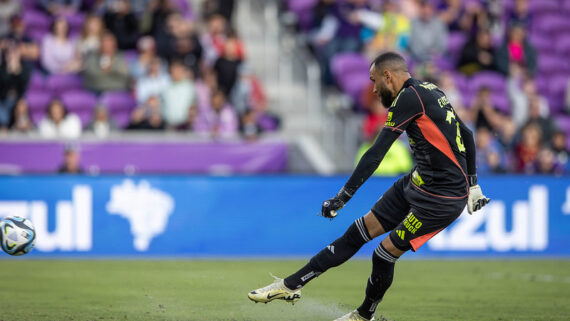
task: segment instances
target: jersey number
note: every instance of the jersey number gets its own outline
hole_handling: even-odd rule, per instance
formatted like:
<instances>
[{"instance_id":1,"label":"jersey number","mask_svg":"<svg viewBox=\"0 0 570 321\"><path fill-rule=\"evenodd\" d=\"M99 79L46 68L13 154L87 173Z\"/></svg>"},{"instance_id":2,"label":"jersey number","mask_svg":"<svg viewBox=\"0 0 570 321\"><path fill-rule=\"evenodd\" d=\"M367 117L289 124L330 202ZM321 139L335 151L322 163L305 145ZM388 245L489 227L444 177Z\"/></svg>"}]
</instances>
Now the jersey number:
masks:
<instances>
[{"instance_id":1,"label":"jersey number","mask_svg":"<svg viewBox=\"0 0 570 321\"><path fill-rule=\"evenodd\" d=\"M464 146L463 141L461 135L460 127L459 122L456 121L457 130L456 143L459 151L461 152L465 152L466 150ZM455 120L456 118L454 112L450 110L448 110L447 113L446 121L448 121L451 125L451 120L453 119Z\"/></svg>"}]
</instances>

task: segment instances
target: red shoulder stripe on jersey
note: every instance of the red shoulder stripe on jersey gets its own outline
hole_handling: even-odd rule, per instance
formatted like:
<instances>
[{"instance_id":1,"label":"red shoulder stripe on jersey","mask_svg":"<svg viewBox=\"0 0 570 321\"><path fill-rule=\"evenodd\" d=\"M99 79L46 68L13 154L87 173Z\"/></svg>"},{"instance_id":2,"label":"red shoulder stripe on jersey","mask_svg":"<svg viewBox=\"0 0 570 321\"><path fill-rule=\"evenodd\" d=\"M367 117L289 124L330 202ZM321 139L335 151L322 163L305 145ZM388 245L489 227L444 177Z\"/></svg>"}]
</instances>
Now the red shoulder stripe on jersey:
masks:
<instances>
[{"instance_id":1,"label":"red shoulder stripe on jersey","mask_svg":"<svg viewBox=\"0 0 570 321\"><path fill-rule=\"evenodd\" d=\"M430 239L442 230L444 229L442 228L432 232L418 237L409 241L414 251L416 251L424 244Z\"/></svg>"},{"instance_id":2,"label":"red shoulder stripe on jersey","mask_svg":"<svg viewBox=\"0 0 570 321\"><path fill-rule=\"evenodd\" d=\"M424 113L418 113L414 115L409 118L405 121L401 123L397 126L394 128L398 129L405 124L417 116L422 114Z\"/></svg>"},{"instance_id":3,"label":"red shoulder stripe on jersey","mask_svg":"<svg viewBox=\"0 0 570 321\"><path fill-rule=\"evenodd\" d=\"M387 126L383 127L389 129L393 131L397 131L401 133L403 133L403 130L400 129L396 127Z\"/></svg>"}]
</instances>

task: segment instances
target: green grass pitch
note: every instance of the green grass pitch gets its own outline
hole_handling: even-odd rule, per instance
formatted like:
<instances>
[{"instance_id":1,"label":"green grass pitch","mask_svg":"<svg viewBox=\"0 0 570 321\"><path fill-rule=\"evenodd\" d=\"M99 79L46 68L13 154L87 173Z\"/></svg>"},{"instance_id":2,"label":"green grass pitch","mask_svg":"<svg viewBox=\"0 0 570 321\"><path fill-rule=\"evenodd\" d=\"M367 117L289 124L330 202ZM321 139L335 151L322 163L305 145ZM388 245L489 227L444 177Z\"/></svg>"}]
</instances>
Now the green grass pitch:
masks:
<instances>
[{"instance_id":1,"label":"green grass pitch","mask_svg":"<svg viewBox=\"0 0 570 321\"><path fill-rule=\"evenodd\" d=\"M305 261L202 260L22 260L9 258L0 261L1 288L0 293L0 321L23 320L27 321L56 320L198 320L203 321L226 320L279 321L306 320L311 321L332 320L355 308L361 302L366 281L372 265L369 260L353 260L322 275L304 289L302 299L292 306L279 301L268 304L255 304L247 299L246 294L249 290L266 285L272 280L268 273L284 276L301 266ZM540 260L474 261L439 261L403 260L397 263L394 283L379 307L376 317L384 316L387 320L570 320L570 261Z\"/></svg>"}]
</instances>

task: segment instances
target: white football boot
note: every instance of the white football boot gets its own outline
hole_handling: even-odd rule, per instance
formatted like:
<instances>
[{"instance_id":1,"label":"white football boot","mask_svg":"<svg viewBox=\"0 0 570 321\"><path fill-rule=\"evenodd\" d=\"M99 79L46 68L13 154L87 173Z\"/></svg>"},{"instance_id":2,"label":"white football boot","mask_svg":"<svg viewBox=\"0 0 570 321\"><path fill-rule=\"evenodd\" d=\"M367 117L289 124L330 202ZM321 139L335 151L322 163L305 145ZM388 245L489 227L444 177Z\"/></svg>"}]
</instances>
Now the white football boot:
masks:
<instances>
[{"instance_id":1,"label":"white football boot","mask_svg":"<svg viewBox=\"0 0 570 321\"><path fill-rule=\"evenodd\" d=\"M276 280L269 285L265 287L254 290L248 293L248 298L256 303L260 302L263 303L267 303L277 299L284 300L285 302L294 304L298 300L301 298L301 289L293 290L286 287L283 279L272 276Z\"/></svg>"},{"instance_id":2,"label":"white football boot","mask_svg":"<svg viewBox=\"0 0 570 321\"><path fill-rule=\"evenodd\" d=\"M372 319L369 320L361 316L360 315L357 310L355 310L333 321L373 321L375 320L373 316Z\"/></svg>"}]
</instances>

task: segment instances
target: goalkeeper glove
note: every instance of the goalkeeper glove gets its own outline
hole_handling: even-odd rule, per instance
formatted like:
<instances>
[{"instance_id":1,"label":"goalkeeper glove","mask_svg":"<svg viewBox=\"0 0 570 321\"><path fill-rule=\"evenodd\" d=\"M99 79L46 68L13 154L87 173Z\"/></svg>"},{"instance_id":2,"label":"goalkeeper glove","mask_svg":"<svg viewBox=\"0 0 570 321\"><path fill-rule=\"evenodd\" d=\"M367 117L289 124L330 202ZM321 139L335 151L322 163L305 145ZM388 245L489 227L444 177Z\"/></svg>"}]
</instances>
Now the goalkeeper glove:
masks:
<instances>
[{"instance_id":1,"label":"goalkeeper glove","mask_svg":"<svg viewBox=\"0 0 570 321\"><path fill-rule=\"evenodd\" d=\"M476 175L469 175L469 182L470 186L469 189L468 204L467 202L468 213L471 214L476 211L480 209L490 202L490 199L484 196L480 187L477 183L477 179Z\"/></svg>"},{"instance_id":2,"label":"goalkeeper glove","mask_svg":"<svg viewBox=\"0 0 570 321\"><path fill-rule=\"evenodd\" d=\"M343 187L338 193L337 195L332 198L328 200L323 202L321 212L321 216L332 219L337 216L337 212L344 207L347 202L351 199L352 195Z\"/></svg>"}]
</instances>

